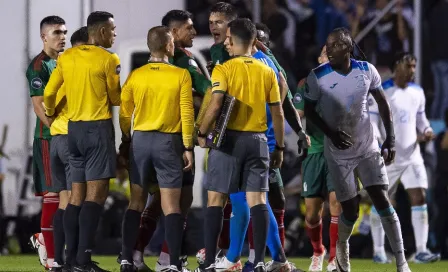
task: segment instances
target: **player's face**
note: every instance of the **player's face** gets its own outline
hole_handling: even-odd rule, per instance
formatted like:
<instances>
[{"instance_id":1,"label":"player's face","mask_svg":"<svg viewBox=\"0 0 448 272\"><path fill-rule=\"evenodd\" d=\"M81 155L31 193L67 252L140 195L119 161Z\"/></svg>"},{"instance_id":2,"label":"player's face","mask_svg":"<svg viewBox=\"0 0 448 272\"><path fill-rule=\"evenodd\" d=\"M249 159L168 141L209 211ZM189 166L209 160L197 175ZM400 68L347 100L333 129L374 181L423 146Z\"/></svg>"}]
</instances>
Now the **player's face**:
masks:
<instances>
[{"instance_id":1,"label":"player's face","mask_svg":"<svg viewBox=\"0 0 448 272\"><path fill-rule=\"evenodd\" d=\"M169 57L173 57L174 55L175 46L174 43L174 38L171 33L169 34L167 35L169 35L169 39L168 43L166 47L167 56Z\"/></svg>"},{"instance_id":2,"label":"player's face","mask_svg":"<svg viewBox=\"0 0 448 272\"><path fill-rule=\"evenodd\" d=\"M328 60L329 61L331 65L335 65L338 66L344 63L349 55L350 53L350 49L346 41L342 39L342 35L332 34L334 35L329 35L326 42L326 49Z\"/></svg>"},{"instance_id":3,"label":"player's face","mask_svg":"<svg viewBox=\"0 0 448 272\"><path fill-rule=\"evenodd\" d=\"M212 35L214 39L215 43L222 43L226 38L226 33L228 22L224 14L220 13L211 13L209 17L209 28Z\"/></svg>"},{"instance_id":4,"label":"player's face","mask_svg":"<svg viewBox=\"0 0 448 272\"><path fill-rule=\"evenodd\" d=\"M234 56L233 50L233 45L232 38L230 32L230 28L227 28L226 32L226 36L224 41L224 45L226 49L226 50L229 54L229 56Z\"/></svg>"},{"instance_id":5,"label":"player's face","mask_svg":"<svg viewBox=\"0 0 448 272\"><path fill-rule=\"evenodd\" d=\"M413 80L415 76L416 66L416 61L412 59L408 59L410 60L404 60L398 64L397 64L395 73L397 74L395 75L402 77L408 82L412 81Z\"/></svg>"},{"instance_id":6,"label":"player's face","mask_svg":"<svg viewBox=\"0 0 448 272\"><path fill-rule=\"evenodd\" d=\"M194 27L192 19L188 19L186 23L185 23L180 27L176 29L175 33L172 34L175 36L175 41L179 43L181 47L188 48L193 46L193 39L194 39L196 35L196 31Z\"/></svg>"},{"instance_id":7,"label":"player's face","mask_svg":"<svg viewBox=\"0 0 448 272\"><path fill-rule=\"evenodd\" d=\"M43 28L42 38L43 40L45 45L49 47L51 49L57 52L63 52L65 47L66 41L67 30L65 25L49 25Z\"/></svg>"},{"instance_id":8,"label":"player's face","mask_svg":"<svg viewBox=\"0 0 448 272\"><path fill-rule=\"evenodd\" d=\"M321 64L327 62L328 62L327 52L326 50L326 46L324 46L321 52L319 57L318 58L318 63Z\"/></svg>"},{"instance_id":9,"label":"player's face","mask_svg":"<svg viewBox=\"0 0 448 272\"><path fill-rule=\"evenodd\" d=\"M269 48L270 46L270 39L269 34L268 34L262 30L257 30L257 39L265 45L265 46Z\"/></svg>"},{"instance_id":10,"label":"player's face","mask_svg":"<svg viewBox=\"0 0 448 272\"><path fill-rule=\"evenodd\" d=\"M100 29L100 32L103 44L102 45L103 47L108 48L112 47L113 43L114 45L115 38L117 35L116 31L116 27L114 23L114 19L113 18L109 18L108 22Z\"/></svg>"}]
</instances>

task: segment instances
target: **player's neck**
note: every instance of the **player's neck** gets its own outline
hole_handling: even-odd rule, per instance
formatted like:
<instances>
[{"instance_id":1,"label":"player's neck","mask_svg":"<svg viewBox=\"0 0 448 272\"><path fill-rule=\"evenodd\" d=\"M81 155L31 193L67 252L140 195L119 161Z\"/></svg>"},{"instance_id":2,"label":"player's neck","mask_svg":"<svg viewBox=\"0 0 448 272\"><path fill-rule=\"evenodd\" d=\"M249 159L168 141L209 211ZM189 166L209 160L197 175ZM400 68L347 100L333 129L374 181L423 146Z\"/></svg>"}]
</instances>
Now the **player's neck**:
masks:
<instances>
[{"instance_id":1,"label":"player's neck","mask_svg":"<svg viewBox=\"0 0 448 272\"><path fill-rule=\"evenodd\" d=\"M351 64L351 60L349 59L340 65L335 66L334 64L332 67L332 69L341 74L345 74L344 75L348 74L351 70L352 69Z\"/></svg>"},{"instance_id":2,"label":"player's neck","mask_svg":"<svg viewBox=\"0 0 448 272\"><path fill-rule=\"evenodd\" d=\"M396 85L402 89L404 89L408 86L408 82L404 78L396 77L394 79L395 86Z\"/></svg>"},{"instance_id":3,"label":"player's neck","mask_svg":"<svg viewBox=\"0 0 448 272\"><path fill-rule=\"evenodd\" d=\"M46 55L47 55L51 58L53 59L57 59L59 54L60 53L52 49L44 47L43 51L44 51Z\"/></svg>"},{"instance_id":4,"label":"player's neck","mask_svg":"<svg viewBox=\"0 0 448 272\"><path fill-rule=\"evenodd\" d=\"M169 59L167 55L162 55L155 54L151 55L151 56L149 60L149 62L164 62L168 63L169 61Z\"/></svg>"}]
</instances>

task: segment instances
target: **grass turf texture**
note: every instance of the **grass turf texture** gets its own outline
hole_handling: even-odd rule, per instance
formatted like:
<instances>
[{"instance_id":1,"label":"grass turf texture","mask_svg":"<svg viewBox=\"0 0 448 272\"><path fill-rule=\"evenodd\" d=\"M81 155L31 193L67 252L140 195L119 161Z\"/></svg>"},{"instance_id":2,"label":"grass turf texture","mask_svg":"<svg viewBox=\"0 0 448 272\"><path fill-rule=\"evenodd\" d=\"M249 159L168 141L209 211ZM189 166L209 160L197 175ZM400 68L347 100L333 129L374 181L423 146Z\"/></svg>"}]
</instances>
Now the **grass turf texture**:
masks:
<instances>
[{"instance_id":1,"label":"grass turf texture","mask_svg":"<svg viewBox=\"0 0 448 272\"><path fill-rule=\"evenodd\" d=\"M25 272L32 271L44 271L43 267L39 265L37 255L11 255L7 256L0 256L0 271L10 272L17 271L21 271ZM396 272L395 264L383 265L374 264L370 259L353 259L351 262L353 272ZM415 264L411 263L410 265L413 272L448 272L448 260L431 264ZM94 257L94 260L99 262L101 268L113 271L119 271L119 266L116 261L116 256L103 256L99 257ZM292 258L289 260L296 264L296 267L307 270L311 262L309 258ZM146 257L145 261L151 268L155 267L156 257ZM196 266L196 258L193 256L188 258L190 263L189 267L192 271ZM326 271L326 263L324 263L324 271ZM244 262L247 258L243 258ZM267 257L266 260L270 260Z\"/></svg>"}]
</instances>

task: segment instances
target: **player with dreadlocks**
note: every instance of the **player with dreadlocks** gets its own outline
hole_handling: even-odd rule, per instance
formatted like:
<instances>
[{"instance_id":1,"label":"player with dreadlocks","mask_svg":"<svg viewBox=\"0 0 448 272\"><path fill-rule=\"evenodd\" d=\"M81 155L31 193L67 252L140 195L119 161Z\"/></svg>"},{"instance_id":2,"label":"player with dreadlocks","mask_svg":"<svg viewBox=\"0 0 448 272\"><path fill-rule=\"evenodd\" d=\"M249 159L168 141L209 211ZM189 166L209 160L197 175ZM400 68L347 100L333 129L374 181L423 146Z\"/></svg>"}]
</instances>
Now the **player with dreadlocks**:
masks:
<instances>
[{"instance_id":1,"label":"player with dreadlocks","mask_svg":"<svg viewBox=\"0 0 448 272\"><path fill-rule=\"evenodd\" d=\"M336 265L339 272L351 271L349 257L349 245L348 241L352 233L354 224L358 218L360 198L358 194L358 184L355 179L354 170L357 170L358 174L376 209L381 217L381 221L388 237L395 257L398 272L409 272L410 270L404 255L404 248L399 219L388 198L388 181L385 164L389 164L393 162L395 154L395 137L392 116L381 85L381 79L375 67L368 62L355 60L351 56L355 46L348 30L344 28L337 28L331 32L327 39L326 44L328 62L312 70L308 76L304 96L306 100L305 107L305 114L311 122L321 130L326 136L324 143L324 154L338 200L341 204L343 212L340 216L338 230L338 241L336 245ZM387 135L380 151L374 135L367 110L367 97L370 92L378 105L380 115L383 121Z\"/></svg>"}]
</instances>

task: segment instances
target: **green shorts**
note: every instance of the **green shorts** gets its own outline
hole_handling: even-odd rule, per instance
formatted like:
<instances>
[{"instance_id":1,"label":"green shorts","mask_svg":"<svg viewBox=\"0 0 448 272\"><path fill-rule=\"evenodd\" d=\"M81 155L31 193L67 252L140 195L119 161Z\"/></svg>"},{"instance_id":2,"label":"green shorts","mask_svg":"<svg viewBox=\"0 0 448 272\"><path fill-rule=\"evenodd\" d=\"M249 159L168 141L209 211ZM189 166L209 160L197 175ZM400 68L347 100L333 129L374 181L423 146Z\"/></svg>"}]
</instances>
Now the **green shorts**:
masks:
<instances>
[{"instance_id":1,"label":"green shorts","mask_svg":"<svg viewBox=\"0 0 448 272\"><path fill-rule=\"evenodd\" d=\"M269 168L269 187L271 192L271 186L273 186L283 188L283 183L282 178L280 173L280 169L273 169Z\"/></svg>"},{"instance_id":2,"label":"green shorts","mask_svg":"<svg viewBox=\"0 0 448 272\"><path fill-rule=\"evenodd\" d=\"M326 198L328 193L334 191L334 189L325 158L323 152L319 153L309 154L305 159L302 164L303 177L302 188L302 197L307 198L312 198L319 197Z\"/></svg>"},{"instance_id":3,"label":"green shorts","mask_svg":"<svg viewBox=\"0 0 448 272\"><path fill-rule=\"evenodd\" d=\"M51 140L41 139L34 139L33 144L33 162L32 167L34 184L35 196L42 196L49 192L58 192L58 190L53 186L51 174L50 161L50 144Z\"/></svg>"}]
</instances>

